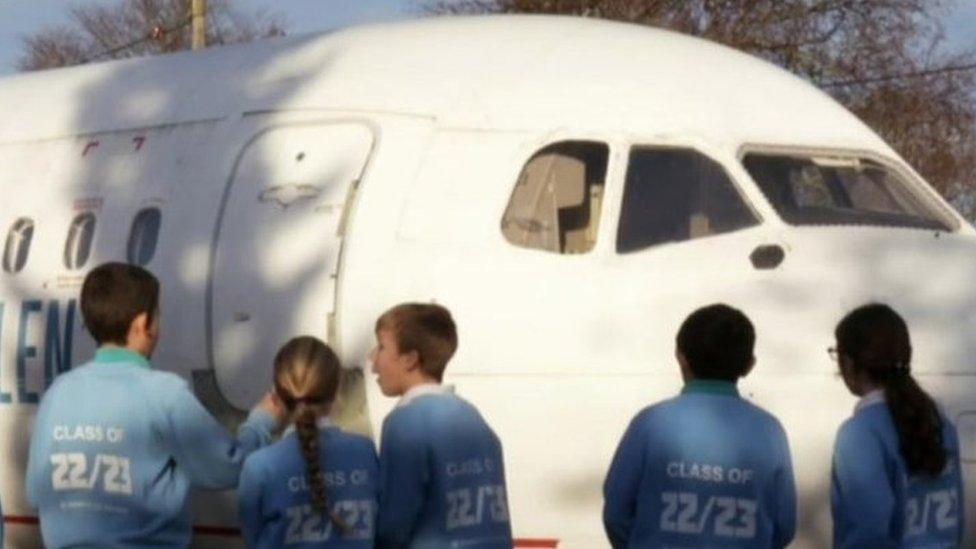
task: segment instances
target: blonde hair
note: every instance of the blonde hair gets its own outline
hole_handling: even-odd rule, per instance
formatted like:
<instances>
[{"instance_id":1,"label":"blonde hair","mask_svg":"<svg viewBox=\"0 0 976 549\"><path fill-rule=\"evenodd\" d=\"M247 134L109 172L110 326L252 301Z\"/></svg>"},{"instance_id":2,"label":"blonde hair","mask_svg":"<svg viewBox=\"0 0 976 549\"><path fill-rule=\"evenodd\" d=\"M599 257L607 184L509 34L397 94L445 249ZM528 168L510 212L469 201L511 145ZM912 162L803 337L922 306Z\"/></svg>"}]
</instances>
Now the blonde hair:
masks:
<instances>
[{"instance_id":1,"label":"blonde hair","mask_svg":"<svg viewBox=\"0 0 976 549\"><path fill-rule=\"evenodd\" d=\"M274 390L294 420L297 437L305 463L313 508L320 513L328 513L333 522L341 527L343 523L329 511L324 477L320 464L321 451L319 444L317 418L328 413L338 390L341 374L341 366L338 358L331 348L317 338L309 336L301 336L292 339L279 350L274 360Z\"/></svg>"},{"instance_id":2,"label":"blonde hair","mask_svg":"<svg viewBox=\"0 0 976 549\"><path fill-rule=\"evenodd\" d=\"M458 340L456 326L448 309L440 305L420 303L403 303L388 310L376 321L375 331L388 330L394 334L399 353L417 352L421 370L426 375L440 382L447 364L457 350Z\"/></svg>"}]
</instances>

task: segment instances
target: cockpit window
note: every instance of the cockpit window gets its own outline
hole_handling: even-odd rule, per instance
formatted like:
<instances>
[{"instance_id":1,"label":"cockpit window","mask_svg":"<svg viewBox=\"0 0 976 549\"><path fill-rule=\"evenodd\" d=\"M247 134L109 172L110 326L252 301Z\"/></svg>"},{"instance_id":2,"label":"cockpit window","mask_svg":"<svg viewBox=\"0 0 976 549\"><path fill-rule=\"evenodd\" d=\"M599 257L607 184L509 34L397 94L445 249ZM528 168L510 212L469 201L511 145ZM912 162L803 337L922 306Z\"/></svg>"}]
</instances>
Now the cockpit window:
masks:
<instances>
[{"instance_id":1,"label":"cockpit window","mask_svg":"<svg viewBox=\"0 0 976 549\"><path fill-rule=\"evenodd\" d=\"M7 233L3 256L3 270L8 273L15 274L21 271L24 267L27 261L34 230L34 222L28 218L21 218L16 220Z\"/></svg>"},{"instance_id":2,"label":"cockpit window","mask_svg":"<svg viewBox=\"0 0 976 549\"><path fill-rule=\"evenodd\" d=\"M743 159L744 166L783 219L792 225L873 225L945 230L951 230L950 226L936 210L911 188L911 184L894 171L877 162L865 158L757 153L748 153Z\"/></svg>"},{"instance_id":3,"label":"cockpit window","mask_svg":"<svg viewBox=\"0 0 976 549\"><path fill-rule=\"evenodd\" d=\"M595 245L599 226L609 151L609 147L603 143L579 141L567 141L550 145L533 155L524 167L517 181L501 223L502 232L508 241L521 247L538 249L560 254L578 254L590 251Z\"/></svg>"},{"instance_id":4,"label":"cockpit window","mask_svg":"<svg viewBox=\"0 0 976 549\"><path fill-rule=\"evenodd\" d=\"M141 266L147 265L152 259L156 249L161 222L161 211L157 208L146 208L139 211L133 220L130 230L127 248L127 258L130 263Z\"/></svg>"},{"instance_id":5,"label":"cockpit window","mask_svg":"<svg viewBox=\"0 0 976 549\"><path fill-rule=\"evenodd\" d=\"M667 242L678 242L730 232L758 224L758 219L742 198L720 164L692 149L636 147L631 150L618 231L616 248L619 253L633 252Z\"/></svg>"},{"instance_id":6,"label":"cockpit window","mask_svg":"<svg viewBox=\"0 0 976 549\"><path fill-rule=\"evenodd\" d=\"M72 220L66 240L63 259L65 267L72 270L82 268L89 259L96 222L95 213L87 212L78 215Z\"/></svg>"}]
</instances>

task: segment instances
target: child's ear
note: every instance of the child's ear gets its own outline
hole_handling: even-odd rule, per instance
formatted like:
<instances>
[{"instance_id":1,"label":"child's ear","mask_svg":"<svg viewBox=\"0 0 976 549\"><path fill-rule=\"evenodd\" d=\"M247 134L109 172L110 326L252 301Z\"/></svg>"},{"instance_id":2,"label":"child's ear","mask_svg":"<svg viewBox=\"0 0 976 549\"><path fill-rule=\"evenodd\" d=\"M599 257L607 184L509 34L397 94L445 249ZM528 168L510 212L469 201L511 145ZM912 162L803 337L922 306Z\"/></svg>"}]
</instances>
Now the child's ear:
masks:
<instances>
[{"instance_id":1,"label":"child's ear","mask_svg":"<svg viewBox=\"0 0 976 549\"><path fill-rule=\"evenodd\" d=\"M419 351L413 350L403 354L408 362L407 369L411 371L415 370L420 368L420 364Z\"/></svg>"},{"instance_id":2,"label":"child's ear","mask_svg":"<svg viewBox=\"0 0 976 549\"><path fill-rule=\"evenodd\" d=\"M130 337L135 336L142 336L148 333L150 326L149 327L150 322L148 313L142 312L135 317L130 324L128 334Z\"/></svg>"},{"instance_id":3,"label":"child's ear","mask_svg":"<svg viewBox=\"0 0 976 549\"><path fill-rule=\"evenodd\" d=\"M680 370L683 382L688 382L693 378L688 365L687 359L684 354L680 349L676 347L675 350L675 357L679 365Z\"/></svg>"}]
</instances>

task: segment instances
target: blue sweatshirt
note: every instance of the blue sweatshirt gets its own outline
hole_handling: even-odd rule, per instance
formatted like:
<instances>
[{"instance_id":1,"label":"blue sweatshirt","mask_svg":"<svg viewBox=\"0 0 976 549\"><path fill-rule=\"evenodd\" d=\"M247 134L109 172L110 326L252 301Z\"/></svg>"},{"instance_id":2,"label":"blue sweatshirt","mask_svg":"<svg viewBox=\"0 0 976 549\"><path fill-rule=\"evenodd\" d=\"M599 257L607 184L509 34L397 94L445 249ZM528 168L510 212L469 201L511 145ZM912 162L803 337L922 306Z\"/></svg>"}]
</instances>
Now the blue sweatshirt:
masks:
<instances>
[{"instance_id":1,"label":"blue sweatshirt","mask_svg":"<svg viewBox=\"0 0 976 549\"><path fill-rule=\"evenodd\" d=\"M44 545L50 548L73 546L124 547L186 547L190 544L191 524L187 506L187 494L190 487L208 489L235 488L246 455L269 442L276 421L267 413L254 411L240 428L236 440L202 407L179 375L152 370L144 357L124 349L104 348L98 350L94 361L58 376L41 401L32 432L26 483L28 501L39 510Z\"/></svg>"},{"instance_id":2,"label":"blue sweatshirt","mask_svg":"<svg viewBox=\"0 0 976 549\"><path fill-rule=\"evenodd\" d=\"M507 501L502 449L499 439L471 404L450 393L450 388L438 385L425 385L412 389L383 423L380 458L381 499L377 528L377 548L438 548L451 547L480 548L512 548L512 538Z\"/></svg>"},{"instance_id":3,"label":"blue sweatshirt","mask_svg":"<svg viewBox=\"0 0 976 549\"><path fill-rule=\"evenodd\" d=\"M618 447L604 485L605 504L603 518L606 531L613 548L690 547L756 548L783 547L795 537L796 495L790 455L784 430L773 416L740 398L734 384L717 381L692 381L686 385L680 396L646 408L633 419Z\"/></svg>"},{"instance_id":4,"label":"blue sweatshirt","mask_svg":"<svg viewBox=\"0 0 976 549\"><path fill-rule=\"evenodd\" d=\"M276 443L249 456L243 469L238 490L239 512L245 541L249 547L262 548L278 547L371 549L374 545L374 539L378 492L378 459L372 441L362 436L342 432L323 418L319 423L318 445L320 466L326 487L326 501L333 514L342 521L341 527L334 524L327 515L316 512L311 505L306 465L296 433L292 431Z\"/></svg>"},{"instance_id":5,"label":"blue sweatshirt","mask_svg":"<svg viewBox=\"0 0 976 549\"><path fill-rule=\"evenodd\" d=\"M942 475L934 478L909 476L899 449L900 444L893 420L880 392L868 394L859 404L854 415L841 426L835 443L831 489L832 512L834 523L834 547L847 549L858 548L958 547L963 533L963 494L958 436L953 425L943 416L943 438L947 454L947 466Z\"/></svg>"}]
</instances>

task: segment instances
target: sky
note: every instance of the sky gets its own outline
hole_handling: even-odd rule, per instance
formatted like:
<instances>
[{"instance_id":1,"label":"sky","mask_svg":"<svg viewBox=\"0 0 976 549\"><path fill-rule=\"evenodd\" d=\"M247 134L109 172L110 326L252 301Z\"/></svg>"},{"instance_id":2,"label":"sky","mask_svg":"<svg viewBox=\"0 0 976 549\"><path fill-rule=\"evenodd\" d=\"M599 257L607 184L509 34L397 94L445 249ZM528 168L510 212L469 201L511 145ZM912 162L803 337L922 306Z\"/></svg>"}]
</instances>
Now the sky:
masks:
<instances>
[{"instance_id":1,"label":"sky","mask_svg":"<svg viewBox=\"0 0 976 549\"><path fill-rule=\"evenodd\" d=\"M256 10L262 10L282 16L286 22L288 31L292 35L347 26L363 22L384 21L418 16L416 7L421 0L228 0L243 11L252 13ZM21 37L47 26L67 23L68 8L73 4L107 0L0 0L0 75L12 73L16 70L15 64L21 49ZM956 8L946 18L947 46L952 49L976 49L976 0L956 0Z\"/></svg>"},{"instance_id":2,"label":"sky","mask_svg":"<svg viewBox=\"0 0 976 549\"><path fill-rule=\"evenodd\" d=\"M254 13L259 10L272 14L280 15L285 21L288 34L294 35L352 25L366 22L385 21L417 16L416 0L228 0L234 7L244 13ZM16 72L16 63L21 51L21 37L45 27L68 23L68 10L73 5L99 2L108 3L113 0L0 0L0 75Z\"/></svg>"}]
</instances>

